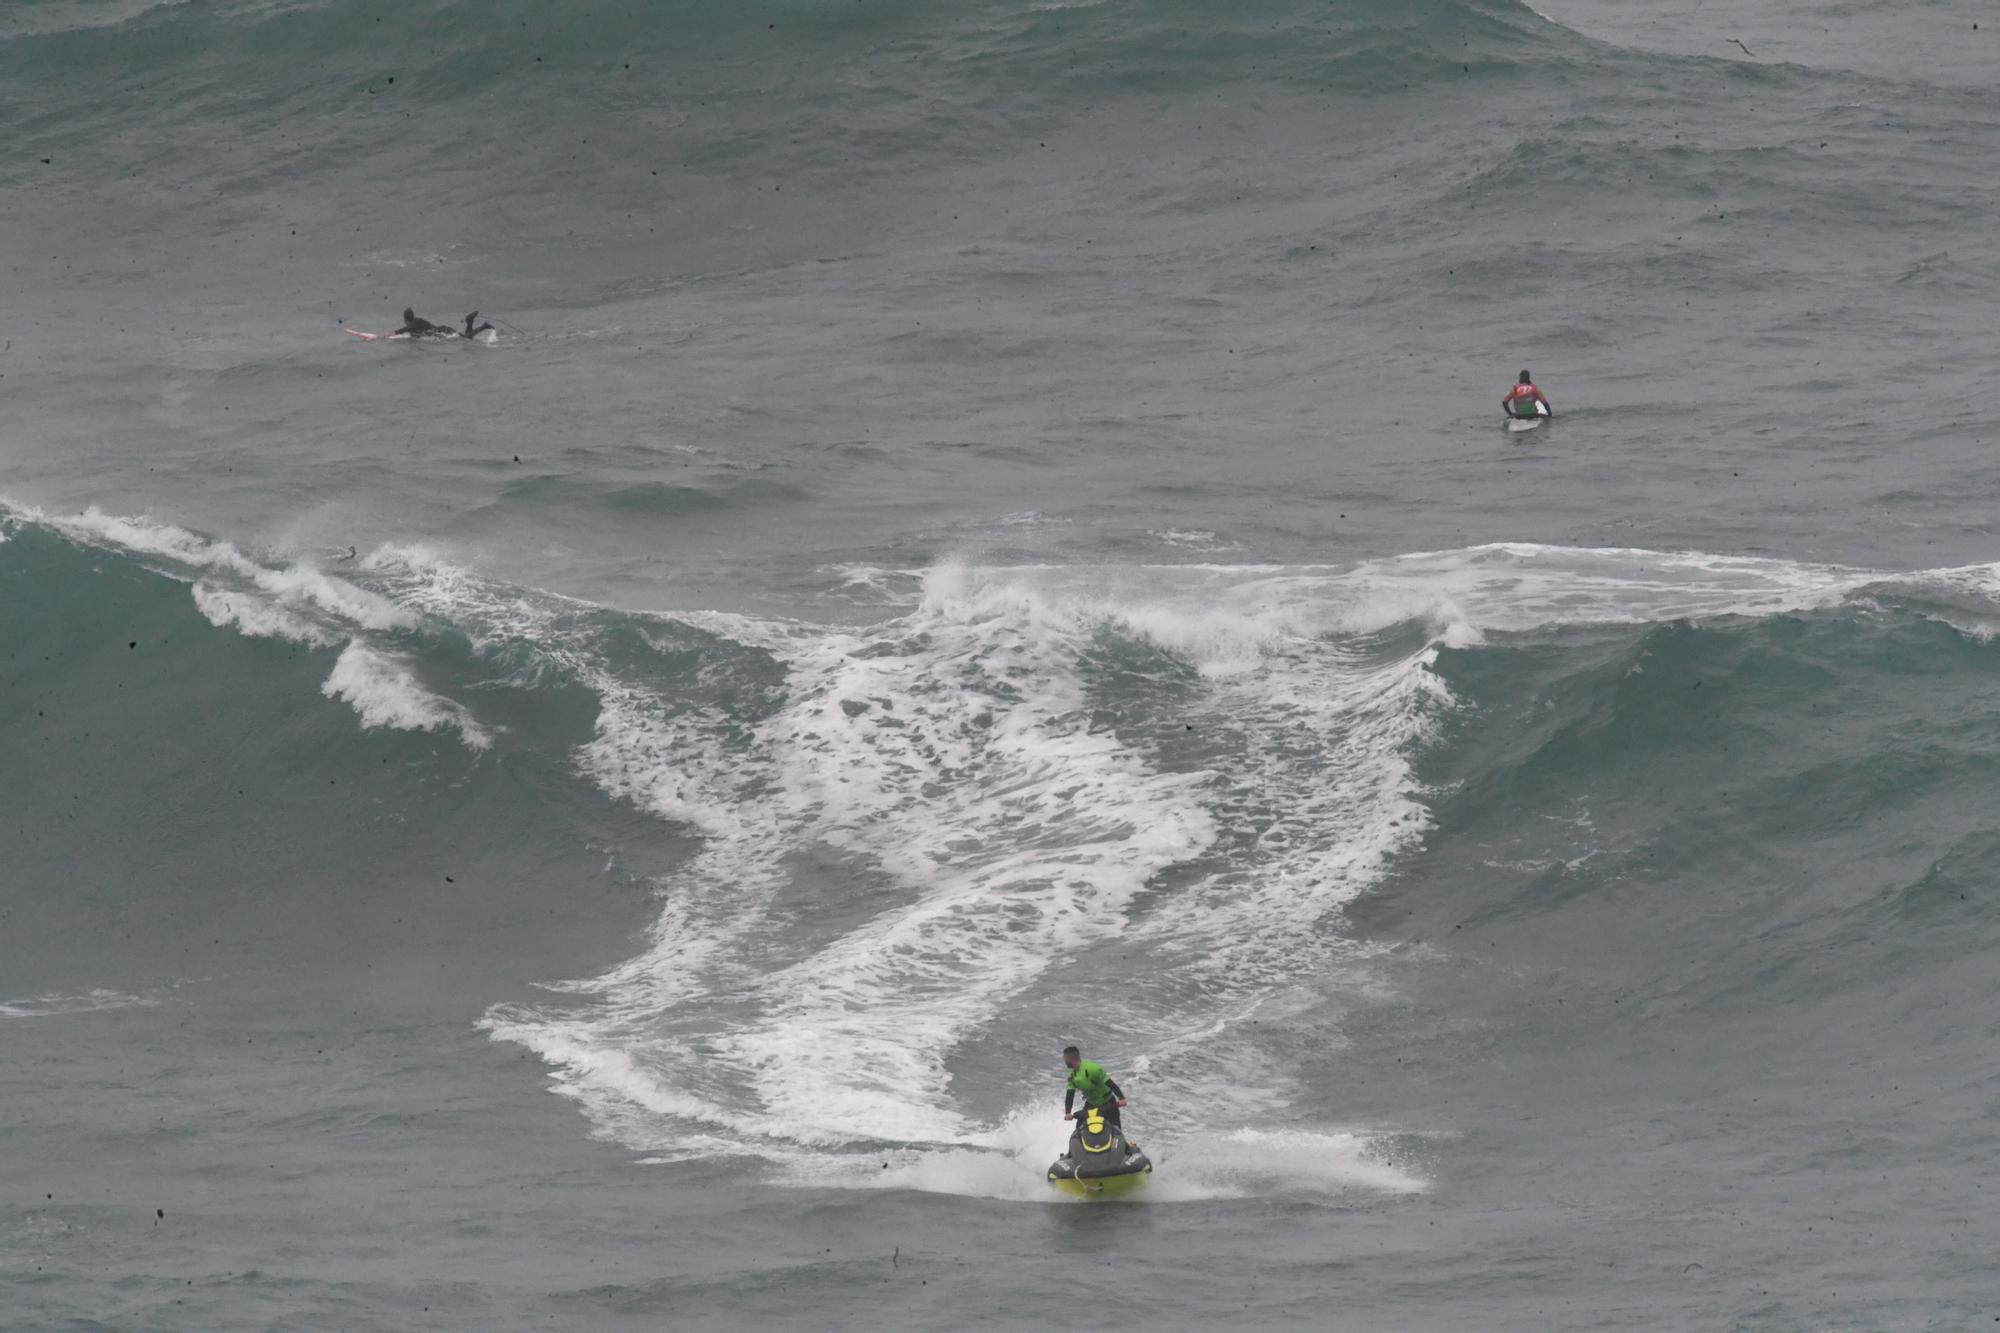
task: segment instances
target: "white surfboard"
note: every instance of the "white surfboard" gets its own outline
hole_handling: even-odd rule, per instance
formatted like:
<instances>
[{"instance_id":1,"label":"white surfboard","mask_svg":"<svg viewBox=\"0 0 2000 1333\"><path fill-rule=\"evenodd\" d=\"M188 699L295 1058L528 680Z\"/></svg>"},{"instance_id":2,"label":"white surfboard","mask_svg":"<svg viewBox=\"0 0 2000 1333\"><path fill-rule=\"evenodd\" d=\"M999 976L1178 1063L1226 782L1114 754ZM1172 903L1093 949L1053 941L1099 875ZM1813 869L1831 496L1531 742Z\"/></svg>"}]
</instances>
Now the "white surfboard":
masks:
<instances>
[{"instance_id":1,"label":"white surfboard","mask_svg":"<svg viewBox=\"0 0 2000 1333\"><path fill-rule=\"evenodd\" d=\"M399 341L407 341L411 340L409 335L401 333L374 333L343 326L343 332L353 337L366 341L388 340ZM491 347L499 342L497 331L488 328L473 336L469 341ZM455 336L443 337L425 340L446 342L467 340Z\"/></svg>"},{"instance_id":2,"label":"white surfboard","mask_svg":"<svg viewBox=\"0 0 2000 1333\"><path fill-rule=\"evenodd\" d=\"M1506 430L1510 433L1519 433L1536 429L1548 421L1550 414L1548 406L1540 402L1536 403L1537 414L1533 417L1519 417L1510 415L1506 423Z\"/></svg>"}]
</instances>

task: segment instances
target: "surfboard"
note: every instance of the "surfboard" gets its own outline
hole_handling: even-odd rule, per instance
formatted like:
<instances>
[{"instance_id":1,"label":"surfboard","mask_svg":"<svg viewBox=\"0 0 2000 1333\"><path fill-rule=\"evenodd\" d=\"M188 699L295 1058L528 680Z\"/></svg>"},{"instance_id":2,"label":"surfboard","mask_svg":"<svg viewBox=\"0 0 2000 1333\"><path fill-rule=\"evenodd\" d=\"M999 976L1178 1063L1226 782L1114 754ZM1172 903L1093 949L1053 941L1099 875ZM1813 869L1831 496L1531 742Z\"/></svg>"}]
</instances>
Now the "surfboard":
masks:
<instances>
[{"instance_id":1,"label":"surfboard","mask_svg":"<svg viewBox=\"0 0 2000 1333\"><path fill-rule=\"evenodd\" d=\"M372 333L343 326L343 332L353 337L366 341L388 340L401 341L410 341L409 335L397 333ZM499 342L496 330L485 329L468 341L491 347ZM425 341L462 342L466 340L453 335Z\"/></svg>"},{"instance_id":2,"label":"surfboard","mask_svg":"<svg viewBox=\"0 0 2000 1333\"><path fill-rule=\"evenodd\" d=\"M1518 417L1510 414L1506 422L1506 430L1510 433L1519 433L1535 429L1545 424L1550 415L1547 404L1536 402L1537 414L1533 417Z\"/></svg>"}]
</instances>

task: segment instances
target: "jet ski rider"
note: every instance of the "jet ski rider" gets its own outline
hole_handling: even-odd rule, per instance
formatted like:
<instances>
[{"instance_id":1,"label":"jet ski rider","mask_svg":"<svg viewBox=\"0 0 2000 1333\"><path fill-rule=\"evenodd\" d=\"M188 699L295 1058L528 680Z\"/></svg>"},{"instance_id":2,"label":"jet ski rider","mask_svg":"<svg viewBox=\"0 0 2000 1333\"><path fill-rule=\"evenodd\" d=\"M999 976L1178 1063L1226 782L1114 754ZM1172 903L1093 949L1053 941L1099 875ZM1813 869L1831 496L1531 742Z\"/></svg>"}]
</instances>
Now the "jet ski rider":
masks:
<instances>
[{"instance_id":1,"label":"jet ski rider","mask_svg":"<svg viewBox=\"0 0 2000 1333\"><path fill-rule=\"evenodd\" d=\"M1122 1090L1098 1063L1082 1059L1079 1048L1073 1045L1063 1049L1063 1062L1070 1071L1066 1086L1064 1119L1069 1122L1075 1118L1073 1107L1077 1093L1082 1094L1086 1110L1097 1109L1108 1124L1123 1134L1120 1111L1126 1104ZM1138 1147L1127 1138L1127 1148L1136 1152Z\"/></svg>"}]
</instances>

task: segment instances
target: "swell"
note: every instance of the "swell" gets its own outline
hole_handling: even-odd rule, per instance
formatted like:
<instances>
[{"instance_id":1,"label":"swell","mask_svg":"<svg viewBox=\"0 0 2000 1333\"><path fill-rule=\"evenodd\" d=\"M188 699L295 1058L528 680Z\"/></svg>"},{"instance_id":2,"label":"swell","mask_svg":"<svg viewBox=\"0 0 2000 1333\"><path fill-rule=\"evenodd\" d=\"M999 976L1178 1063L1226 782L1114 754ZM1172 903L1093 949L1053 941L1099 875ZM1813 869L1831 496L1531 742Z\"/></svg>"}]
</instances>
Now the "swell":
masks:
<instances>
[{"instance_id":1,"label":"swell","mask_svg":"<svg viewBox=\"0 0 2000 1333\"><path fill-rule=\"evenodd\" d=\"M752 1150L822 1179L856 1170L855 1146L944 1142L984 1152L1012 1143L1022 1068L990 1056L1093 994L1098 1028L1133 1043L1164 1107L1159 1124L1195 1145L1230 1082L1187 1037L1194 1027L1233 1027L1321 963L1339 967L1340 941L1296 947L1420 834L1404 753L1430 723L1428 634L1320 643L1351 611L1298 597L1290 579L1228 572L937 569L916 602L861 630L711 615L637 616L487 582L415 548L384 548L352 562L279 558L155 523L92 512L64 518L17 514L9 554L51 564L16 582L46 592L49 608L21 619L38 636L65 633L53 608L78 598L83 567L107 559L213 650L283 655L296 718L260 684L265 711L242 719L260 735L287 736L345 703L349 737L330 758L364 763L386 743L469 774L476 791L513 773L568 792L547 838L643 816L616 844L614 859L647 862L659 905L642 951L606 973L550 989L561 999L495 1008L491 1030L538 1052L604 1130L633 1145L681 1156ZM401 813L438 830L513 814L476 796L462 809L444 789ZM1157 950L1172 985L1118 986L1115 953ZM233 673L185 665L170 678L229 686ZM957 1088L956 1107L911 1101L911 1087ZM284 765L257 762L244 778L267 786ZM1218 583L1239 594L1233 612L1209 604ZM279 778L271 795L295 802L309 793ZM212 717L207 701L171 716Z\"/></svg>"},{"instance_id":2,"label":"swell","mask_svg":"<svg viewBox=\"0 0 2000 1333\"><path fill-rule=\"evenodd\" d=\"M486 1004L539 976L603 959L630 924L635 870L676 856L674 830L623 830L567 771L566 753L588 733L592 709L562 680L538 681L532 708L520 707L521 684L498 684L495 659L477 663L463 636L408 627L375 631L302 598L292 607L236 574L96 538L85 543L15 514L0 532L0 619L9 627L0 700L0 767L8 787L9 872L0 888L5 1012L28 1016L124 1003L152 1005L185 984L217 1004L280 985L288 1002L370 1012L410 1003L469 1023ZM616 868L588 846L615 834L624 848ZM358 678L369 662L397 666L390 680ZM191 549L219 561L214 542Z\"/></svg>"},{"instance_id":3,"label":"swell","mask_svg":"<svg viewBox=\"0 0 2000 1333\"><path fill-rule=\"evenodd\" d=\"M1972 571L1944 571L1876 585L1826 609L1755 618L1532 632L1443 658L1438 670L1467 706L1422 768L1437 791L1438 836L1410 872L1424 887L1370 903L1358 913L1372 929L1471 948L1500 942L1517 961L1562 968L1576 991L1615 990L1619 1020L1669 1024L1733 1013L1779 1014L1799 1004L1898 1003L1945 970L1992 947L2000 930L1986 868L1999 830L1982 795L2000 774L2000 728L1988 705L2000 672L2000 655L1979 628L1908 611L1904 591L1958 585L1952 617L1963 622ZM1991 570L1982 614L1993 610Z\"/></svg>"},{"instance_id":4,"label":"swell","mask_svg":"<svg viewBox=\"0 0 2000 1333\"><path fill-rule=\"evenodd\" d=\"M915 66L914 75L1004 80L1022 89L1139 86L1182 89L1250 74L1323 83L1342 67L1433 59L1484 60L1516 52L1554 27L1514 0L1348 0L1332 5L1289 0L1251 0L1223 11L1188 0L1149 4L1133 0L1020 7L967 3L942 6L895 0L850 4L789 0L752 9L678 0L657 4L610 0L584 8L437 0L319 0L281 6L242 0L234 4L145 6L118 22L83 22L69 28L48 17L15 38L11 74L31 68L54 89L87 77L101 90L140 75L165 75L189 90L241 94L284 86L276 71L308 74L304 85L332 89L370 80L424 102L440 103L503 86L534 97L533 79L623 72L634 62L685 72L725 62L738 74L753 64L775 69L797 60L844 58L884 78L892 65Z\"/></svg>"},{"instance_id":5,"label":"swell","mask_svg":"<svg viewBox=\"0 0 2000 1333\"><path fill-rule=\"evenodd\" d=\"M694 520L706 517L745 516L810 500L813 494L799 485L756 476L732 476L725 472L688 483L654 481L600 482L562 475L535 476L506 486L483 512L502 515L525 508L542 517L575 513L581 520L593 523L656 520Z\"/></svg>"},{"instance_id":6,"label":"swell","mask_svg":"<svg viewBox=\"0 0 2000 1333\"><path fill-rule=\"evenodd\" d=\"M606 1L589 7L473 4L468 0L326 0L280 6L246 3L153 6L117 23L31 29L0 46L0 99L23 140L108 168L143 143L149 175L221 173L237 192L274 187L276 168L289 188L391 154L404 175L562 146L545 168L615 186L610 167L636 155L653 171L733 174L751 166L793 182L842 180L1016 147L1028 128L1063 118L1079 98L1098 103L1138 94L1185 95L1238 82L1369 93L1398 91L1446 75L1511 71L1574 42L1515 0L1349 0L1333 6L1275 0L1228 8L1126 1L1026 8L993 4L924 5L898 0L842 5L815 0L751 7ZM186 140L198 130L205 141L226 133L254 151L217 155ZM426 147L407 142L410 117L424 118ZM518 127L510 143L492 132L496 122Z\"/></svg>"},{"instance_id":7,"label":"swell","mask_svg":"<svg viewBox=\"0 0 2000 1333\"><path fill-rule=\"evenodd\" d=\"M465 937L482 938L596 883L549 849L590 845L652 902L642 941L621 962L521 1002L474 983L491 1034L534 1050L603 1134L668 1158L759 1155L802 1181L1028 1194L1048 1137L1038 1070L1054 1033L1112 1046L1148 1092L1150 1132L1206 1167L1197 1192L1243 1189L1258 1156L1227 1133L1253 1105L1275 1131L1321 1137L1336 1167L1311 1190L1422 1188L1420 1177L1384 1174L1371 1135L1334 1139L1290 1025L1354 1008L1423 959L1483 945L1512 969L1553 967L1627 1023L1903 995L1923 959L1955 968L1989 945L1995 726L1988 707L2000 654L1981 634L1998 583L1985 567L1904 575L1711 555L1510 545L1415 554L1353 566L939 566L898 587L875 624L839 627L714 613L643 616L488 581L416 547L325 565L94 511L62 518L16 513L4 544L10 621L53 652L16 658L9 765L53 744L65 776L30 820L55 935L78 941L118 913L116 889L147 882L138 858L228 817L254 790L266 845L377 847L391 812L434 871L453 853L512 886L501 899L436 902ZM48 892L75 836L65 817L114 756L79 721L143 743L132 791L152 800L191 770L153 755L223 725L242 735L233 768L196 779L101 866L98 894ZM196 916L159 933L194 941L253 893L341 903L352 879L399 881L405 845L329 878L291 861L284 886L245 885L194 857ZM117 976L61 977L14 996L145 993ZM108 614L122 643L179 645L141 681L120 671L147 656L105 641ZM59 737L41 716L59 694L73 718ZM328 806L322 779L357 794Z\"/></svg>"}]
</instances>

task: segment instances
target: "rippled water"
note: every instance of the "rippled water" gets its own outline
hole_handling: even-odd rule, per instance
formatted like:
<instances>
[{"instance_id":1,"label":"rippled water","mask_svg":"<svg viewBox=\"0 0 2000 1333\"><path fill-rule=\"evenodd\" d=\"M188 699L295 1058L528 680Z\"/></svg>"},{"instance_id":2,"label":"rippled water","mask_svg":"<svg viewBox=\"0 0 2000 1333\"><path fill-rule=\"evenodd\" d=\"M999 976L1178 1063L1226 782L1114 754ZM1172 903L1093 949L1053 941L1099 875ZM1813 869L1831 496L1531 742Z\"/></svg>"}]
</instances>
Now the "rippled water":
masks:
<instances>
[{"instance_id":1,"label":"rippled water","mask_svg":"<svg viewBox=\"0 0 2000 1333\"><path fill-rule=\"evenodd\" d=\"M0 1287L22 1328L1032 1327L1098 1317L1192 1328L1956 1328L1989 1321L1993 894L1994 470L1991 24L1972 5L1511 3L863 4L43 3L0 15L0 101L21 151L0 167L12 277L0 433L0 746L12 867L0 887L0 1029L8 1038ZM1048 1193L1067 1041L1109 1066L1160 1172L1131 1207L1074 1205ZM405 308L496 320L498 344L357 342ZM1493 409L1526 363L1560 416L1510 436Z\"/></svg>"}]
</instances>

